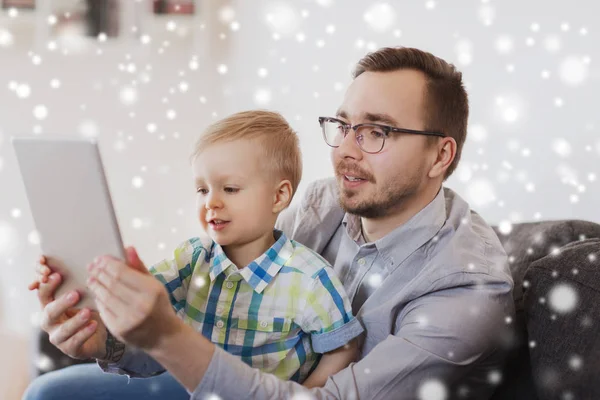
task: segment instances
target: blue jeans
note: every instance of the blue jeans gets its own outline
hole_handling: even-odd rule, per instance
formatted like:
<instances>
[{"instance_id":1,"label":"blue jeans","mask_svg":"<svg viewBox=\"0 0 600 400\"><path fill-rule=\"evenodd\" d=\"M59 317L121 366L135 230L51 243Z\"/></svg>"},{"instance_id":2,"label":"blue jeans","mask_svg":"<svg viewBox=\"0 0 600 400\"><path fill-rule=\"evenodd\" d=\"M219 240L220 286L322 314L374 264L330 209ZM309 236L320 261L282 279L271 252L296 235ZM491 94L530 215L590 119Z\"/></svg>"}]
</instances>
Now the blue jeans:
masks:
<instances>
[{"instance_id":1,"label":"blue jeans","mask_svg":"<svg viewBox=\"0 0 600 400\"><path fill-rule=\"evenodd\" d=\"M64 400L81 399L100 400L143 399L150 398L172 400L187 399L191 397L184 388L167 372L151 378L132 378L129 382L126 376L105 373L95 364L80 364L45 374L35 379L28 388L22 400L55 400L60 399Z\"/></svg>"}]
</instances>

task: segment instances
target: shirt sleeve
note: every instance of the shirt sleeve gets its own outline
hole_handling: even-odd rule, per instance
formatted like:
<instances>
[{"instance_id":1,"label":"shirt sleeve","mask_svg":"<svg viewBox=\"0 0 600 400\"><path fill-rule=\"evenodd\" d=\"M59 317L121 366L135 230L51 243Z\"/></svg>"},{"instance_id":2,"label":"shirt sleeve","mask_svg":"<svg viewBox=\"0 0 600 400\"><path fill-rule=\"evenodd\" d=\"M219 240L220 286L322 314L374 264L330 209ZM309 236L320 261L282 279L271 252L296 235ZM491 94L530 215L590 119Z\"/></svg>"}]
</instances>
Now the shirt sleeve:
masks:
<instances>
[{"instance_id":1,"label":"shirt sleeve","mask_svg":"<svg viewBox=\"0 0 600 400\"><path fill-rule=\"evenodd\" d=\"M313 285L308 291L302 320L300 326L303 331L311 334L312 347L316 353L325 353L341 347L362 333L363 329L359 321L353 317L350 302L341 283L331 268L326 267L319 270L313 280Z\"/></svg>"},{"instance_id":2,"label":"shirt sleeve","mask_svg":"<svg viewBox=\"0 0 600 400\"><path fill-rule=\"evenodd\" d=\"M206 257L206 243L202 243L200 238L192 238L179 245L174 251L173 258L160 261L148 269L164 285L168 292L170 300L176 312L185 309L187 292L192 273L200 257ZM166 371L161 365L143 351L127 346L122 358L118 363L109 363L105 361L98 361L98 365L105 372L137 378L154 376Z\"/></svg>"},{"instance_id":3,"label":"shirt sleeve","mask_svg":"<svg viewBox=\"0 0 600 400\"><path fill-rule=\"evenodd\" d=\"M199 238L193 238L182 243L175 249L173 258L163 260L148 269L158 280L162 282L168 292L170 300L176 312L185 309L187 294L190 280L195 266L199 258L206 256L206 249Z\"/></svg>"},{"instance_id":4,"label":"shirt sleeve","mask_svg":"<svg viewBox=\"0 0 600 400\"><path fill-rule=\"evenodd\" d=\"M309 390L294 382L280 380L273 375L254 369L217 347L207 370L191 399L203 399L209 392L224 398L249 398L272 399L292 398L302 393L308 398L321 399L410 399L421 398L430 391L443 394L449 398L466 390L470 398L489 398L494 389L508 350L499 343L506 328L507 302L513 303L509 292L504 298L493 297L485 289L467 288L463 290L444 290L426 295L413 301L404 315L390 316L398 321L397 330L380 342L358 362L352 364L329 378L324 387ZM462 384L468 375L470 384L467 388ZM480 312L475 314L470 311L474 305ZM235 386L225 383L235 381Z\"/></svg>"},{"instance_id":5,"label":"shirt sleeve","mask_svg":"<svg viewBox=\"0 0 600 400\"><path fill-rule=\"evenodd\" d=\"M146 353L140 350L127 346L122 358L116 363L111 363L99 360L97 362L98 366L105 372L113 374L128 376L130 378L145 378L155 376L165 372L165 368Z\"/></svg>"}]
</instances>

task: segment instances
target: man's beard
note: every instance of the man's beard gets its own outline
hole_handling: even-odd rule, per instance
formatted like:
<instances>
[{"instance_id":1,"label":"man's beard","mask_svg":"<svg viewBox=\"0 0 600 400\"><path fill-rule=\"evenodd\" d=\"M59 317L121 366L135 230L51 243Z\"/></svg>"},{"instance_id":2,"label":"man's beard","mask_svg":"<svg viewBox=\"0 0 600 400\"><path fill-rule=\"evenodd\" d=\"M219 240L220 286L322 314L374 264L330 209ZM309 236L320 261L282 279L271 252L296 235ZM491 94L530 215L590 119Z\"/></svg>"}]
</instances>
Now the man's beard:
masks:
<instances>
[{"instance_id":1,"label":"man's beard","mask_svg":"<svg viewBox=\"0 0 600 400\"><path fill-rule=\"evenodd\" d=\"M340 187L339 204L345 212L365 218L372 219L382 218L392 213L406 203L406 200L412 197L417 193L419 183L412 180L408 183L392 182L384 187L387 189L381 191L373 198L364 200L358 203L352 205L347 201L360 194Z\"/></svg>"}]
</instances>

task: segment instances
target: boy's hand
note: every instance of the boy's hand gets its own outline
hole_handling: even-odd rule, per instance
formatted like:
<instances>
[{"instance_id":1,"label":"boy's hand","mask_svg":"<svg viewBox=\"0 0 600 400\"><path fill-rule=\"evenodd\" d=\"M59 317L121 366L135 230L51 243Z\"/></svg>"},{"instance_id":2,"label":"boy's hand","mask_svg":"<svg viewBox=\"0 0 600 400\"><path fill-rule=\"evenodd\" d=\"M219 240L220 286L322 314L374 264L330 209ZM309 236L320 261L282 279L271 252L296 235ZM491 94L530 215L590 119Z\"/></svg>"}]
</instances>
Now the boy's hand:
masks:
<instances>
[{"instance_id":1,"label":"boy's hand","mask_svg":"<svg viewBox=\"0 0 600 400\"><path fill-rule=\"evenodd\" d=\"M39 260L39 265L36 271L37 275L35 279L28 287L29 290L34 290L39 289L41 283L48 283L49 275L51 274L51 270L47 265L47 259L42 255Z\"/></svg>"},{"instance_id":2,"label":"boy's hand","mask_svg":"<svg viewBox=\"0 0 600 400\"><path fill-rule=\"evenodd\" d=\"M99 257L93 264L88 267L90 274L88 286L94 294L98 308L105 324L117 339L145 350L151 349L163 339L180 329L183 323L177 316L172 306L166 289L161 282L151 274L140 260L135 249L131 247L126 249L127 263L110 256Z\"/></svg>"},{"instance_id":3,"label":"boy's hand","mask_svg":"<svg viewBox=\"0 0 600 400\"><path fill-rule=\"evenodd\" d=\"M52 268L48 265L46 257L41 257L37 279L28 286L30 290L38 290L38 299L42 307L41 328L49 334L50 342L70 357L81 359L94 358L103 358L106 354L106 329L100 318L98 313L86 308L80 310L73 307L80 301L81 297L79 293L75 291L64 295L56 299L54 297L56 290L62 282L61 274L52 273Z\"/></svg>"}]
</instances>

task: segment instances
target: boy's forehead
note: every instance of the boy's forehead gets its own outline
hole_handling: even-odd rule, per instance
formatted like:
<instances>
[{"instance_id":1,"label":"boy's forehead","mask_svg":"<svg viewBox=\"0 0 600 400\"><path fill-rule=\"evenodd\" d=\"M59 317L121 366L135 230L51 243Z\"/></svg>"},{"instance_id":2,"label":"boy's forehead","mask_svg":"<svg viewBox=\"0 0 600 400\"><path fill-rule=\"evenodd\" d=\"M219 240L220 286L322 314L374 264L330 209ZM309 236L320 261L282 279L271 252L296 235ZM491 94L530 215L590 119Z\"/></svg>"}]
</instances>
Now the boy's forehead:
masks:
<instances>
[{"instance_id":1,"label":"boy's forehead","mask_svg":"<svg viewBox=\"0 0 600 400\"><path fill-rule=\"evenodd\" d=\"M195 176L200 177L216 179L222 179L239 177L244 178L254 175L256 171L265 161L264 153L261 148L255 145L246 140L235 140L235 141L216 143L209 146L195 157L192 163L192 168Z\"/></svg>"}]
</instances>

